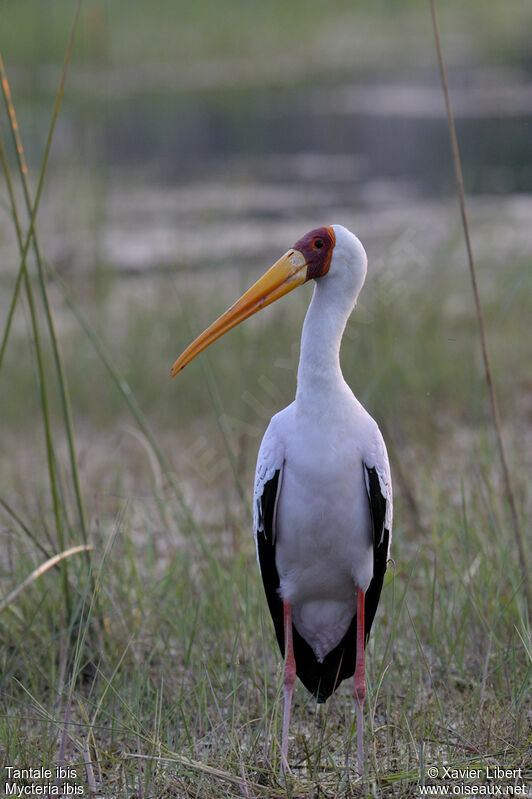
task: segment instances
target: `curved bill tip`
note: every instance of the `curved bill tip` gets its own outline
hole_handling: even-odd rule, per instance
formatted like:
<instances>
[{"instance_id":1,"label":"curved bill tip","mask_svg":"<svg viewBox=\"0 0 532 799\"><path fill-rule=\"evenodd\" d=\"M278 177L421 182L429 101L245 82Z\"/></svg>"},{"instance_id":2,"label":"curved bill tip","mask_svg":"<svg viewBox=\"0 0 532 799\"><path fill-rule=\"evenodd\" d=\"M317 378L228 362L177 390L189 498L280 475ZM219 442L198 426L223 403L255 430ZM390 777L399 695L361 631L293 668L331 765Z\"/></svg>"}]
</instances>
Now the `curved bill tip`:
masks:
<instances>
[{"instance_id":1,"label":"curved bill tip","mask_svg":"<svg viewBox=\"0 0 532 799\"><path fill-rule=\"evenodd\" d=\"M170 379L176 376L184 367L179 365L179 360L181 359L178 359L174 364L171 369L169 375Z\"/></svg>"}]
</instances>

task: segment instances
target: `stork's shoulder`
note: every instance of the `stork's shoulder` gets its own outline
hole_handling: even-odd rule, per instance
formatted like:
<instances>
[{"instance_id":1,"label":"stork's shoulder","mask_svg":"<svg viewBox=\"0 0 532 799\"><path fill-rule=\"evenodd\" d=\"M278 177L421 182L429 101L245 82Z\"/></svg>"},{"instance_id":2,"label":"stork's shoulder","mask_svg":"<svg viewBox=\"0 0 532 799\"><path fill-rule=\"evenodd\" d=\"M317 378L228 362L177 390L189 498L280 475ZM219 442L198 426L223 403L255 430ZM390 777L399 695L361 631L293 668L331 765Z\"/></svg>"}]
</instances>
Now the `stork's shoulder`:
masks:
<instances>
[{"instance_id":1,"label":"stork's shoulder","mask_svg":"<svg viewBox=\"0 0 532 799\"><path fill-rule=\"evenodd\" d=\"M279 468L284 460L286 443L287 431L290 427L290 423L293 417L294 413L293 403L273 416L263 437L258 454L256 476L260 476L266 470L273 468Z\"/></svg>"},{"instance_id":2,"label":"stork's shoulder","mask_svg":"<svg viewBox=\"0 0 532 799\"><path fill-rule=\"evenodd\" d=\"M393 512L393 496L391 474L387 450L385 442L381 432L376 422L367 414L372 423L368 423L364 445L364 463L367 470L374 470L378 478L380 487L381 493L386 502L385 527L391 531L392 518ZM369 479L366 474L366 481Z\"/></svg>"},{"instance_id":3,"label":"stork's shoulder","mask_svg":"<svg viewBox=\"0 0 532 799\"><path fill-rule=\"evenodd\" d=\"M272 418L262 440L257 459L254 488L254 530L261 530L261 517L258 511L266 484L273 479L276 473L282 469L285 457L285 441L284 430L293 412L292 406L288 406Z\"/></svg>"}]
</instances>

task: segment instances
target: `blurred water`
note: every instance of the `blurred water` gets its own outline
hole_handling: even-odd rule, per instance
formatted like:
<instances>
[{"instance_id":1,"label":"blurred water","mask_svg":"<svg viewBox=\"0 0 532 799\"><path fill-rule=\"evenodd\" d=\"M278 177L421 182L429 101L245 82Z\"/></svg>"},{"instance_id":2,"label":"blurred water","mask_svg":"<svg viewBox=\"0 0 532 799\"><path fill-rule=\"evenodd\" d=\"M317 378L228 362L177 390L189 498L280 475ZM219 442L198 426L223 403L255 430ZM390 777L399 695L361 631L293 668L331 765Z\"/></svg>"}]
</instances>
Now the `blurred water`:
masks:
<instances>
[{"instance_id":1,"label":"blurred water","mask_svg":"<svg viewBox=\"0 0 532 799\"><path fill-rule=\"evenodd\" d=\"M307 89L218 92L215 98L195 95L172 99L163 95L112 106L107 117L102 155L110 165L123 166L140 163L149 165L167 180L191 180L199 176L222 177L239 172L257 180L334 182L340 190L375 180L405 180L418 196L440 195L453 189L453 177L449 165L448 132L440 85L395 84L371 86L345 85ZM532 190L532 85L510 86L497 90L485 84L455 92L453 99L468 191L472 193L494 193L527 192Z\"/></svg>"},{"instance_id":2,"label":"blurred water","mask_svg":"<svg viewBox=\"0 0 532 799\"><path fill-rule=\"evenodd\" d=\"M240 263L260 254L265 263L312 225L339 221L359 231L370 248L421 253L426 261L451 232L455 220L444 205L453 202L455 189L444 104L438 82L427 83L381 83L372 85L320 83L289 88L239 88L107 96L105 84L98 98L68 94L61 112L38 224L44 251L55 266L66 271L90 271L95 267L127 273ZM518 256L531 245L529 227L524 221L532 211L532 87L523 77L498 73L453 81L453 98L467 190L482 221L481 251L486 240L498 251L497 241L505 241ZM31 98L19 104L19 116L29 158L37 169L51 104ZM0 274L13 274L18 258L9 215L0 216ZM500 232L494 241L485 228Z\"/></svg>"}]
</instances>

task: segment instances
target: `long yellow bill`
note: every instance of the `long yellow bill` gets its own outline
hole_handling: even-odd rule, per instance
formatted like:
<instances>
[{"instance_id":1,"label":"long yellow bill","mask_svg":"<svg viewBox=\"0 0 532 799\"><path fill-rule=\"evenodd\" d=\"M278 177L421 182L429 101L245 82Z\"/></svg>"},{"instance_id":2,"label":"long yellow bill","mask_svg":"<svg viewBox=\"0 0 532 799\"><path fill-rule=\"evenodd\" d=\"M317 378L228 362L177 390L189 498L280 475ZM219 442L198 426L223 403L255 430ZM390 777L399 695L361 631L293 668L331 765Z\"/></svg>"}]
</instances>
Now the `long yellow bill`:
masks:
<instances>
[{"instance_id":1,"label":"long yellow bill","mask_svg":"<svg viewBox=\"0 0 532 799\"><path fill-rule=\"evenodd\" d=\"M243 294L241 298L204 331L196 340L191 343L175 362L170 373L170 377L174 377L178 373L200 353L212 343L228 331L264 307L270 304L306 281L307 277L307 263L303 254L299 250L290 249L249 289Z\"/></svg>"}]
</instances>

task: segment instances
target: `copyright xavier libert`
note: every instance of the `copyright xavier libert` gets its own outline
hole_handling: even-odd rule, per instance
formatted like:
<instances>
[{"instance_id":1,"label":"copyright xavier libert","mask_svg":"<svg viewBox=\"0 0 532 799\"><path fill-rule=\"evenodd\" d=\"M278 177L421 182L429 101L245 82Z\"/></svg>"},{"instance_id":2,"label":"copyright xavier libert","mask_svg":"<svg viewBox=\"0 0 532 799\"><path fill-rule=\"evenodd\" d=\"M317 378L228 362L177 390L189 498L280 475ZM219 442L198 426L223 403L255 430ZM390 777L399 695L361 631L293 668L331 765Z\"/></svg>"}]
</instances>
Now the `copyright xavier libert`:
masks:
<instances>
[{"instance_id":1,"label":"copyright xavier libert","mask_svg":"<svg viewBox=\"0 0 532 799\"><path fill-rule=\"evenodd\" d=\"M76 783L77 775L76 769L69 767L57 766L53 768L39 767L20 768L9 766L5 766L4 782L3 787L6 796L24 797L29 796L80 796L84 794L84 787Z\"/></svg>"},{"instance_id":2,"label":"copyright xavier libert","mask_svg":"<svg viewBox=\"0 0 532 799\"><path fill-rule=\"evenodd\" d=\"M448 766L441 765L428 767L425 775L431 779L442 781L438 784L419 785L419 794L425 796L529 796L529 786L523 781L522 768L502 768L498 766L488 766L484 768L455 768Z\"/></svg>"}]
</instances>

